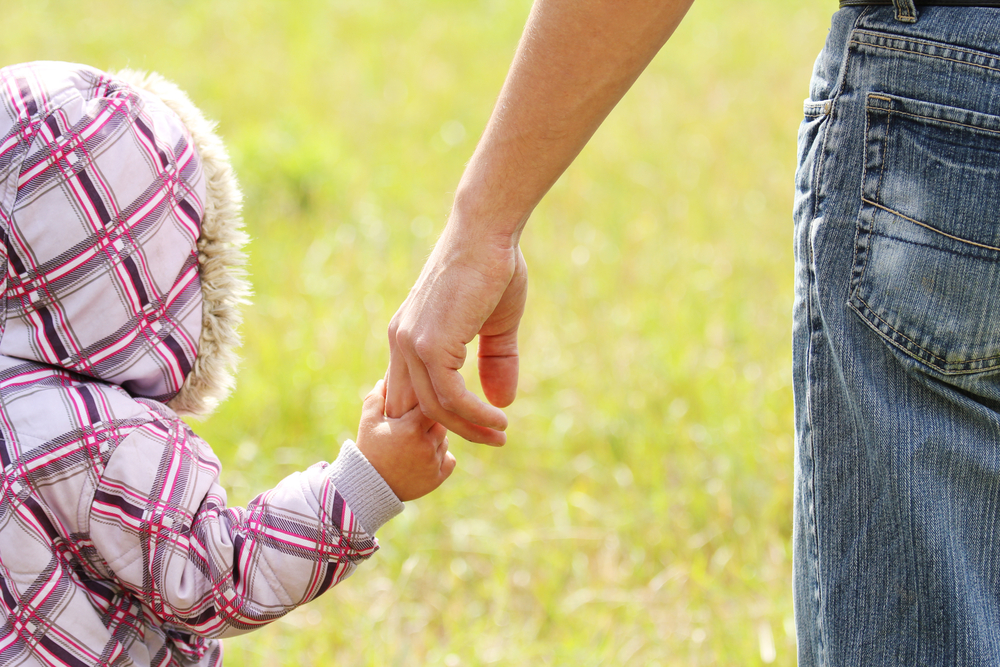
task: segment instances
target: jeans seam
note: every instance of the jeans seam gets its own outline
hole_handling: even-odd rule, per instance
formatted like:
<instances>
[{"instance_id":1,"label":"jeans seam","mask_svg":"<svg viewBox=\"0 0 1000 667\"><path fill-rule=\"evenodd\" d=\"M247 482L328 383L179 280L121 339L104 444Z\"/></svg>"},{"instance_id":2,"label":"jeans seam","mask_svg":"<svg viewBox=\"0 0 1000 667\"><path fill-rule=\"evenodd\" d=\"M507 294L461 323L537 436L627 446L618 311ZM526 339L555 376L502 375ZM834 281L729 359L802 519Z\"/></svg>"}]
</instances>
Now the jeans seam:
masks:
<instances>
[{"instance_id":1,"label":"jeans seam","mask_svg":"<svg viewBox=\"0 0 1000 667\"><path fill-rule=\"evenodd\" d=\"M946 61L996 72L1000 70L1000 68L991 67L953 58L923 53L910 50L878 45L874 45L861 42L852 41L851 43L860 46L867 46L871 48L910 54L922 57Z\"/></svg>"},{"instance_id":2,"label":"jeans seam","mask_svg":"<svg viewBox=\"0 0 1000 667\"><path fill-rule=\"evenodd\" d=\"M816 457L812 436L814 420L813 411L812 384L809 380L812 374L815 336L822 333L822 327L816 325L816 312L815 297L816 284L811 230L820 209L822 194L819 189L824 168L830 125L834 119L832 102L839 94L840 84L830 99L831 105L825 122L819 131L823 133L820 148L811 178L813 194L804 243L806 268L805 304L809 335L805 356L806 360L806 413L803 437L809 453L808 485L808 495L806 499L806 521L810 538L807 543L813 545L807 551L810 561L809 570L814 574L811 578L814 583L809 593L815 599L815 616L809 620L814 625L817 666L824 665L824 647L822 609L822 586L819 575L819 534L816 513Z\"/></svg>"},{"instance_id":3,"label":"jeans seam","mask_svg":"<svg viewBox=\"0 0 1000 667\"><path fill-rule=\"evenodd\" d=\"M823 194L820 189L825 163L830 124L835 120L835 102L842 88L842 77L831 99L831 107L821 131L823 135L821 147L812 177L814 195L809 218L809 229L806 234L805 244L807 255L806 316L809 328L808 345L806 352L806 404L807 442L809 450L809 462L807 514L813 547L809 552L814 584L810 593L815 597L815 617L811 619L815 626L817 665L821 667L825 664L825 649L822 583L820 579L820 540L816 510L816 458L813 435L813 395L811 378L813 370L813 360L816 333L822 334L822 327L816 325L816 295L815 258L812 245L812 228L819 211ZM845 56L845 65L849 56Z\"/></svg>"},{"instance_id":4,"label":"jeans seam","mask_svg":"<svg viewBox=\"0 0 1000 667\"><path fill-rule=\"evenodd\" d=\"M837 84L831 93L828 100L829 107L827 111L828 119L827 127L823 131L823 137L821 149L818 156L813 183L814 198L812 214L814 220L825 192L820 189L821 181L820 177L824 169L827 152L827 139L829 135L828 128L829 124L836 120L837 102L844 90L846 83L846 79L852 57L851 48L846 48L837 79ZM873 11L873 7L868 6L863 9L856 18L852 33L859 30L858 26L865 17Z\"/></svg>"},{"instance_id":5,"label":"jeans seam","mask_svg":"<svg viewBox=\"0 0 1000 667\"><path fill-rule=\"evenodd\" d=\"M859 288L866 272L869 256L870 243L866 243L862 249L863 233L869 238L872 231L863 229L862 218L864 211L864 201L865 177L868 167L869 138L871 133L871 116L867 111L867 104L866 102L865 123L863 137L861 187L860 199L861 203L855 223L855 231L853 243L854 251L854 258L851 278L848 283L845 302L849 307L853 297ZM876 189L876 196L880 191L885 161L884 154L879 171L879 180ZM859 258L861 262L860 268L858 264Z\"/></svg>"},{"instance_id":6,"label":"jeans seam","mask_svg":"<svg viewBox=\"0 0 1000 667\"><path fill-rule=\"evenodd\" d=\"M885 328L891 331L897 336L905 340L913 347L919 350L927 356L940 361L944 362L945 360L917 343L910 337L901 332L890 324L884 319L860 296L854 295L852 300L855 300L863 305L870 316L861 311L854 303L848 303L849 307L853 310L878 333L885 337L885 334L870 320L874 319L883 324ZM937 370L944 372L943 369L936 366L931 362L925 359L920 359ZM898 342L889 337L890 342L899 347L903 348ZM974 361L987 361L988 359L981 360L971 360ZM903 350L909 354L909 350Z\"/></svg>"},{"instance_id":7,"label":"jeans seam","mask_svg":"<svg viewBox=\"0 0 1000 667\"><path fill-rule=\"evenodd\" d=\"M996 252L1000 252L1000 248L980 243L949 234L930 225L915 219L886 206L875 201L869 200L862 196L862 202L869 205L901 218L935 233L960 243L982 249ZM887 236L883 233L882 236Z\"/></svg>"},{"instance_id":8,"label":"jeans seam","mask_svg":"<svg viewBox=\"0 0 1000 667\"><path fill-rule=\"evenodd\" d=\"M809 528L814 549L809 555L812 561L815 603L815 646L817 667L827 667L827 644L824 606L825 602L820 562L822 547L819 533L816 498L816 454L814 449L813 384L809 379L814 373L815 335L825 335L821 319L816 310L818 306L818 293L815 270L815 257L812 246L811 234L809 232L806 245L808 251L807 294L806 304L809 329L808 346L806 352L806 378L807 394L805 403L807 408L806 423L810 459L809 480ZM837 121L837 103L844 91L853 55L851 49L847 47L841 64L836 86L829 98L830 103L827 122L822 129L823 134L821 147L813 176L814 199L810 219L810 225L815 221L826 193L820 188L825 167L831 125ZM856 18L853 30L857 30L863 18L874 10L867 6Z\"/></svg>"},{"instance_id":9,"label":"jeans seam","mask_svg":"<svg viewBox=\"0 0 1000 667\"><path fill-rule=\"evenodd\" d=\"M807 550L810 561L809 570L813 573L811 578L814 583L810 591L815 600L815 614L811 621L814 625L817 664L821 667L824 663L824 639L822 632L825 626L822 621L822 584L820 580L819 535L816 513L816 457L813 438L813 391L811 382L815 341L816 332L814 294L815 287L814 260L811 237L811 233L807 232L804 245L808 254L806 276L807 285L805 291L807 295L805 303L809 334L806 352L806 401L806 423L803 436L809 452L808 493L806 513L810 538L807 542L813 546ZM814 223L817 204L814 197L810 226Z\"/></svg>"},{"instance_id":10,"label":"jeans seam","mask_svg":"<svg viewBox=\"0 0 1000 667\"><path fill-rule=\"evenodd\" d=\"M867 106L866 109L886 112L890 116L894 114L919 119L930 121L933 123L947 124L996 135L1000 135L1000 130L996 130L976 125L920 114L909 112L901 111L897 109L886 109L881 107ZM878 96L873 94L869 97L891 101L890 98Z\"/></svg>"},{"instance_id":11,"label":"jeans seam","mask_svg":"<svg viewBox=\"0 0 1000 667\"><path fill-rule=\"evenodd\" d=\"M946 375L959 375L976 373L993 369L1000 360L1000 355L967 360L954 364L961 367L971 364L985 364L981 368L957 370L955 371L949 370L947 360L925 348L887 322L861 297L853 294L852 299L862 304L870 316L866 314L852 302L847 305L856 313L877 333L902 350L909 356ZM923 355L915 354L876 326L872 318L881 323L896 336L905 340L914 348L920 351Z\"/></svg>"},{"instance_id":12,"label":"jeans seam","mask_svg":"<svg viewBox=\"0 0 1000 667\"><path fill-rule=\"evenodd\" d=\"M1000 56L989 52L967 49L943 43L930 41L890 32L884 32L862 29L856 29L852 35L867 35L875 37L886 37L900 42L938 48L945 52L965 54L971 56L981 56L987 58L991 61L1000 61ZM852 36L848 41L851 45L911 54L918 56L958 63L992 71L1000 71L1000 65L992 66L959 59L926 53L918 50L888 46L865 41L861 41Z\"/></svg>"}]
</instances>

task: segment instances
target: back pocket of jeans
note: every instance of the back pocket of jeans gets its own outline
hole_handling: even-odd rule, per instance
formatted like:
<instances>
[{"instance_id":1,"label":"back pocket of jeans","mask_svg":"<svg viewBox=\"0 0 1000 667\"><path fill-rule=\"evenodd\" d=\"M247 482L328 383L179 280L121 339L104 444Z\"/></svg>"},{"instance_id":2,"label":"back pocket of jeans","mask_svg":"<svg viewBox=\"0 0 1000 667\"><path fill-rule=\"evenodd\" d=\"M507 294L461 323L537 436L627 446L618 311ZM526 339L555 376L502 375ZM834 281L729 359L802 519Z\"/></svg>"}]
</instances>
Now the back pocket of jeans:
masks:
<instances>
[{"instance_id":1,"label":"back pocket of jeans","mask_svg":"<svg viewBox=\"0 0 1000 667\"><path fill-rule=\"evenodd\" d=\"M867 120L862 193L849 306L894 348L944 374L972 373L1000 367L1000 117L872 92L866 103Z\"/></svg>"}]
</instances>

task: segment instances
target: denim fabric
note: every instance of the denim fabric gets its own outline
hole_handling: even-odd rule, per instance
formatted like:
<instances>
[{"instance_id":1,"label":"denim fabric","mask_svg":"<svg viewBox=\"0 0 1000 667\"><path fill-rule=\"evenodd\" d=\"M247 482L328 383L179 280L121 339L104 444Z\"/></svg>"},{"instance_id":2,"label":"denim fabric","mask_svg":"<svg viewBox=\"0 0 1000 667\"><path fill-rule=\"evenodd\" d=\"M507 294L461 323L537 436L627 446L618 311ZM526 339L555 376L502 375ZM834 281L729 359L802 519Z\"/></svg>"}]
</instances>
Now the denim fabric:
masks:
<instances>
[{"instance_id":1,"label":"denim fabric","mask_svg":"<svg viewBox=\"0 0 1000 667\"><path fill-rule=\"evenodd\" d=\"M893 7L858 7L839 10L816 66L800 132L795 213L796 291L793 326L796 439L794 522L795 606L800 666L1000 666L1000 9L921 7L914 23L895 20Z\"/></svg>"}]
</instances>

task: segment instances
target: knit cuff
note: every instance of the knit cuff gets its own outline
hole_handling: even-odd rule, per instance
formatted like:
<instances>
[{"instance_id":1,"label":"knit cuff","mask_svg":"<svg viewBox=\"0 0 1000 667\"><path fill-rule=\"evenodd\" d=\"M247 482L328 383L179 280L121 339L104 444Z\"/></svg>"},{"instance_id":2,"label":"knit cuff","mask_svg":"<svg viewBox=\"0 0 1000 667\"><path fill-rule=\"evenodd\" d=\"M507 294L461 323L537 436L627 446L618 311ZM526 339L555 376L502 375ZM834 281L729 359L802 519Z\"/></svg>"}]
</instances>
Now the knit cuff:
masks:
<instances>
[{"instance_id":1,"label":"knit cuff","mask_svg":"<svg viewBox=\"0 0 1000 667\"><path fill-rule=\"evenodd\" d=\"M403 511L404 503L399 500L388 485L353 442L347 439L343 444L336 460L331 464L328 473L332 482L362 526L369 534L374 536L378 529L391 519Z\"/></svg>"}]
</instances>

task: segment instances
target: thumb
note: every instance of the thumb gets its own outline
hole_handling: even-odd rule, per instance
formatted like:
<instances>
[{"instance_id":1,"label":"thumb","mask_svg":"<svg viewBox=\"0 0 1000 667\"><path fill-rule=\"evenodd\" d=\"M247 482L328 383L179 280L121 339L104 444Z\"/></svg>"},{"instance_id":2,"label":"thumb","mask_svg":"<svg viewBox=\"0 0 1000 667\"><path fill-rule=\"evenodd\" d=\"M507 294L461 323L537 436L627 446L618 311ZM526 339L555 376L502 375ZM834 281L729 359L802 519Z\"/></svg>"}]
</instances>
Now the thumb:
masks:
<instances>
[{"instance_id":1,"label":"thumb","mask_svg":"<svg viewBox=\"0 0 1000 667\"><path fill-rule=\"evenodd\" d=\"M517 339L519 324L524 312L527 295L527 269L519 247L516 252L514 274L496 307L479 332L478 367L482 388L487 398L494 406L505 407L511 404L516 396L519 367Z\"/></svg>"},{"instance_id":2,"label":"thumb","mask_svg":"<svg viewBox=\"0 0 1000 667\"><path fill-rule=\"evenodd\" d=\"M516 397L519 369L519 361L517 345L517 326L511 330L498 335L490 336L480 335L478 358L478 367L482 389L490 403L500 408L509 406Z\"/></svg>"}]
</instances>

